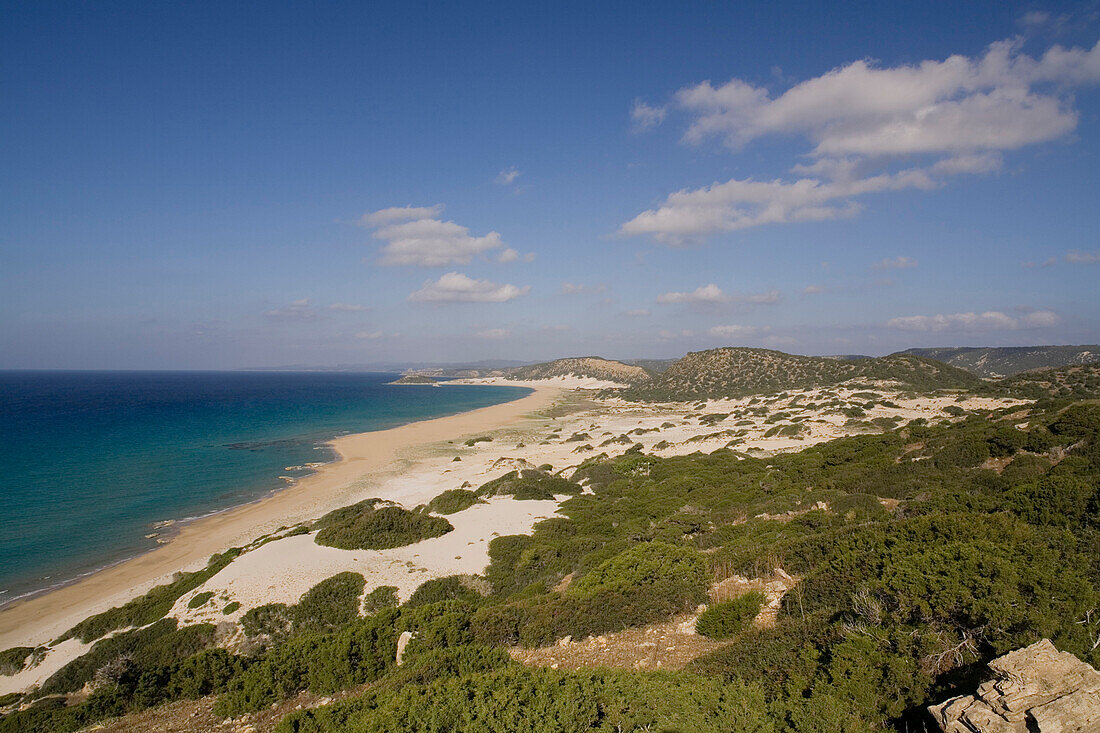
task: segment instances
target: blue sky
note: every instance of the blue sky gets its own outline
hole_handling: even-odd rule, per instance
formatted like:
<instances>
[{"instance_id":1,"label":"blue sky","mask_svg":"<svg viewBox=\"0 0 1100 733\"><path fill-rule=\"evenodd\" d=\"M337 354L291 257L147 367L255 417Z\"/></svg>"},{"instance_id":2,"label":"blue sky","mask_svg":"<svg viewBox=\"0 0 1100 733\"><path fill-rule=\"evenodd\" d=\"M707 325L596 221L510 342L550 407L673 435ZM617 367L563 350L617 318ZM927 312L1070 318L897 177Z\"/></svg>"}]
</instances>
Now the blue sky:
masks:
<instances>
[{"instance_id":1,"label":"blue sky","mask_svg":"<svg viewBox=\"0 0 1100 733\"><path fill-rule=\"evenodd\" d=\"M961 3L480 3L3 3L0 39L0 368L229 368L257 365L549 358L592 353L618 358L668 357L720 345L766 346L798 353L886 353L911 346L1095 343L1100 334L1100 3L1063 4Z\"/></svg>"}]
</instances>

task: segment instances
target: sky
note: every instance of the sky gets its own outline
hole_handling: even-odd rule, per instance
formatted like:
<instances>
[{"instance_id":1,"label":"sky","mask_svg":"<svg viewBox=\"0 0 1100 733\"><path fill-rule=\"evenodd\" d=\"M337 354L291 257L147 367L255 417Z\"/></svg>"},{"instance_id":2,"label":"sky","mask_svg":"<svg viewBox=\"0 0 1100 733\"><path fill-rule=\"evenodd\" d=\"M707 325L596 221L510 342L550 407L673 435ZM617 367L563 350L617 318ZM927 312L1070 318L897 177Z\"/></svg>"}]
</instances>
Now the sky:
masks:
<instances>
[{"instance_id":1,"label":"sky","mask_svg":"<svg viewBox=\"0 0 1100 733\"><path fill-rule=\"evenodd\" d=\"M615 358L668 358L716 346L758 346L805 354L880 354L921 346L1100 343L1100 1L1061 4L982 2L235 3L0 2L0 368L217 369L261 366L534 360L592 354Z\"/></svg>"}]
</instances>

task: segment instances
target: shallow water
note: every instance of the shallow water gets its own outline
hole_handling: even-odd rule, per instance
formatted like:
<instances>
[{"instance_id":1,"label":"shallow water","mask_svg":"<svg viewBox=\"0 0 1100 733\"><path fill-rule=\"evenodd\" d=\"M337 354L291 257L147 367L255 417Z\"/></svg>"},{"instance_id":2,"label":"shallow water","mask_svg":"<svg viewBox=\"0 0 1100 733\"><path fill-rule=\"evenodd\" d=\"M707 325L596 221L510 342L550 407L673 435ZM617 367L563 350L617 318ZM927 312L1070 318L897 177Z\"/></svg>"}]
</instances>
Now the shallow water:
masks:
<instances>
[{"instance_id":1,"label":"shallow water","mask_svg":"<svg viewBox=\"0 0 1100 733\"><path fill-rule=\"evenodd\" d=\"M307 464L332 460L332 453L322 443L340 434L377 430L512 400L530 392L525 388L494 386L400 387L385 384L397 375L368 373L274 372L0 372L0 603L63 582L148 549L170 528L160 523L200 516L259 498L287 484L283 477L299 477L311 472Z\"/></svg>"}]
</instances>

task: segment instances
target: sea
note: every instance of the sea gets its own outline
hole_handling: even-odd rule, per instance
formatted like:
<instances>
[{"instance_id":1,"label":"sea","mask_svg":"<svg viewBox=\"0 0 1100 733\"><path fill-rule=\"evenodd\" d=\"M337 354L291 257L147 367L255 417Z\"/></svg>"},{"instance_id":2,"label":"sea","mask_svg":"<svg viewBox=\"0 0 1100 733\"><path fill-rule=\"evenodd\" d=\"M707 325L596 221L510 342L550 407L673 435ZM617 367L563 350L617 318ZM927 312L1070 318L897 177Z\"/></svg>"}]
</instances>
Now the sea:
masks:
<instances>
[{"instance_id":1,"label":"sea","mask_svg":"<svg viewBox=\"0 0 1100 733\"><path fill-rule=\"evenodd\" d=\"M0 604L65 583L151 549L178 524L265 497L336 457L324 443L342 434L379 430L514 400L531 391L520 387L459 385L440 387L387 385L397 374L328 372L132 372L0 371Z\"/></svg>"}]
</instances>

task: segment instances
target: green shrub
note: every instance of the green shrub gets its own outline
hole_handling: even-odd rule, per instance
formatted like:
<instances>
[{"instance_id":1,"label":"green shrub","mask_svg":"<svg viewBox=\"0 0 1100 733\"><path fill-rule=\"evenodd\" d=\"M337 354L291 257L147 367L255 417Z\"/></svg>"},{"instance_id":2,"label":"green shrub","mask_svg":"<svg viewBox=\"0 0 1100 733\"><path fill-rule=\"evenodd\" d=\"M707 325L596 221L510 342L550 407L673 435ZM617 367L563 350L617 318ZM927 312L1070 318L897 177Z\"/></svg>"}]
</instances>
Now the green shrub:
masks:
<instances>
[{"instance_id":1,"label":"green shrub","mask_svg":"<svg viewBox=\"0 0 1100 733\"><path fill-rule=\"evenodd\" d=\"M27 659L34 651L34 647L13 647L0 652L0 675L9 676L17 674L24 668Z\"/></svg>"},{"instance_id":2,"label":"green shrub","mask_svg":"<svg viewBox=\"0 0 1100 733\"><path fill-rule=\"evenodd\" d=\"M576 495L581 493L581 487L572 481L540 470L526 469L521 471L512 471L481 486L477 492L478 496L487 497L508 495L517 500L552 500L557 495Z\"/></svg>"},{"instance_id":3,"label":"green shrub","mask_svg":"<svg viewBox=\"0 0 1100 733\"><path fill-rule=\"evenodd\" d=\"M435 513L449 515L466 509L479 502L476 492L464 489L453 489L444 492L431 500L428 505L428 510Z\"/></svg>"},{"instance_id":4,"label":"green shrub","mask_svg":"<svg viewBox=\"0 0 1100 733\"><path fill-rule=\"evenodd\" d=\"M398 595L398 588L394 586L380 586L365 596L363 607L366 614L373 614L385 608L392 608L401 604Z\"/></svg>"},{"instance_id":5,"label":"green shrub","mask_svg":"<svg viewBox=\"0 0 1100 733\"><path fill-rule=\"evenodd\" d=\"M241 626L245 634L250 637L268 636L274 639L284 639L290 632L293 618L291 609L287 604L279 603L271 603L249 609L240 619Z\"/></svg>"},{"instance_id":6,"label":"green shrub","mask_svg":"<svg viewBox=\"0 0 1100 733\"><path fill-rule=\"evenodd\" d=\"M763 593L754 591L730 600L709 605L704 613L696 621L696 631L701 635L716 639L730 638L744 631L758 614L765 600Z\"/></svg>"},{"instance_id":7,"label":"green shrub","mask_svg":"<svg viewBox=\"0 0 1100 733\"><path fill-rule=\"evenodd\" d=\"M413 608L448 600L457 600L476 603L482 596L477 590L473 588L469 578L465 576L457 575L442 578L429 580L419 586L406 603L408 607Z\"/></svg>"},{"instance_id":8,"label":"green shrub","mask_svg":"<svg viewBox=\"0 0 1100 733\"><path fill-rule=\"evenodd\" d=\"M330 733L352 730L364 733L405 733L435 731L524 731L528 733L552 733L590 731L690 731L694 733L774 733L778 730L768 719L767 704L759 687L732 682L727 683L683 673L637 673L602 671L572 673L510 666L485 673L443 677L428 684L411 684L379 690L330 706L291 714L280 725L277 733Z\"/></svg>"},{"instance_id":9,"label":"green shrub","mask_svg":"<svg viewBox=\"0 0 1100 733\"><path fill-rule=\"evenodd\" d=\"M601 564L571 584L566 592L570 597L589 598L601 592L641 593L656 592L681 596L695 602L702 602L709 579L709 569L703 556L692 548L656 541L636 545Z\"/></svg>"},{"instance_id":10,"label":"green shrub","mask_svg":"<svg viewBox=\"0 0 1100 733\"><path fill-rule=\"evenodd\" d=\"M243 666L240 659L223 649L214 648L202 651L187 658L173 671L167 685L168 696L172 699L194 699L223 692L231 679L241 673Z\"/></svg>"},{"instance_id":11,"label":"green shrub","mask_svg":"<svg viewBox=\"0 0 1100 733\"><path fill-rule=\"evenodd\" d=\"M189 573L180 573L171 583L154 587L144 595L134 599L123 605L85 619L62 635L57 641L76 637L87 644L114 630L122 628L144 626L164 617L180 597L201 585L216 574L240 554L242 548L233 548L224 553L211 557L205 569Z\"/></svg>"},{"instance_id":12,"label":"green shrub","mask_svg":"<svg viewBox=\"0 0 1100 733\"><path fill-rule=\"evenodd\" d=\"M214 594L211 590L206 592L200 593L193 596L188 603L188 609L197 609L207 604Z\"/></svg>"},{"instance_id":13,"label":"green shrub","mask_svg":"<svg viewBox=\"0 0 1100 733\"><path fill-rule=\"evenodd\" d=\"M359 616L360 600L366 582L362 575L354 572L343 572L322 581L306 592L291 610L291 615L294 633L324 633L332 631L353 621Z\"/></svg>"},{"instance_id":14,"label":"green shrub","mask_svg":"<svg viewBox=\"0 0 1100 733\"><path fill-rule=\"evenodd\" d=\"M226 604L222 610L222 614L229 615L235 612L241 607L241 603L236 601L232 601Z\"/></svg>"},{"instance_id":15,"label":"green shrub","mask_svg":"<svg viewBox=\"0 0 1100 733\"><path fill-rule=\"evenodd\" d=\"M1049 427L1051 432L1056 436L1073 441L1081 440L1096 434L1100 429L1100 405L1094 404L1075 404L1062 411Z\"/></svg>"},{"instance_id":16,"label":"green shrub","mask_svg":"<svg viewBox=\"0 0 1100 733\"><path fill-rule=\"evenodd\" d=\"M381 500L369 499L354 505L337 509L322 517L315 525L318 531L315 541L319 544L347 550L360 549L386 549L404 546L448 533L455 528L445 519L418 512L412 512L397 506L387 505L377 507Z\"/></svg>"}]
</instances>

